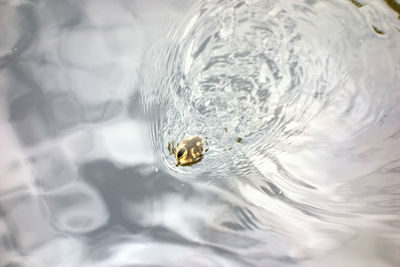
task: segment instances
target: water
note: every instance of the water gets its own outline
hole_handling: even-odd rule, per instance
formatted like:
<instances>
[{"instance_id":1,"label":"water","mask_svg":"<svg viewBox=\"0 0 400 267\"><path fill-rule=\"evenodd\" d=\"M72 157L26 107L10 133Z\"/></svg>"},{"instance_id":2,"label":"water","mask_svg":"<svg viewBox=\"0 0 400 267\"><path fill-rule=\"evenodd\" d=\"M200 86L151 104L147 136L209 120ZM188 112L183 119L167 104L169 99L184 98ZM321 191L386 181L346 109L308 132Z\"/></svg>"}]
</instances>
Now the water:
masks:
<instances>
[{"instance_id":1,"label":"water","mask_svg":"<svg viewBox=\"0 0 400 267\"><path fill-rule=\"evenodd\" d=\"M0 152L0 266L320 266L398 266L400 262L400 93L400 32L399 5L394 1L124 1L39 1L0 1ZM187 167L175 167L167 144L180 142L185 135L202 135L208 149L200 163Z\"/></svg>"}]
</instances>

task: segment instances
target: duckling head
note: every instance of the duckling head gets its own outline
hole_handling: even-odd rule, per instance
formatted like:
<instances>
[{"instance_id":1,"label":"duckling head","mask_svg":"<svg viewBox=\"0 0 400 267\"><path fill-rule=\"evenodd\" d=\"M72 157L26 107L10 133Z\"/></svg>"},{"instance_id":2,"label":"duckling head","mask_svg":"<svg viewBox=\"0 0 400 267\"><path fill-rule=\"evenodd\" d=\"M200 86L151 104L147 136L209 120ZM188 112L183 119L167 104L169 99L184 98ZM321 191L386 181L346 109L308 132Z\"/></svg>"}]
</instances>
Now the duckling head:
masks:
<instances>
[{"instance_id":1,"label":"duckling head","mask_svg":"<svg viewBox=\"0 0 400 267\"><path fill-rule=\"evenodd\" d=\"M177 147L175 156L177 160L175 164L176 166L180 165L184 166L193 164L199 162L202 158L203 147L202 146L202 141L201 137L197 136L193 136L195 137L186 137Z\"/></svg>"}]
</instances>

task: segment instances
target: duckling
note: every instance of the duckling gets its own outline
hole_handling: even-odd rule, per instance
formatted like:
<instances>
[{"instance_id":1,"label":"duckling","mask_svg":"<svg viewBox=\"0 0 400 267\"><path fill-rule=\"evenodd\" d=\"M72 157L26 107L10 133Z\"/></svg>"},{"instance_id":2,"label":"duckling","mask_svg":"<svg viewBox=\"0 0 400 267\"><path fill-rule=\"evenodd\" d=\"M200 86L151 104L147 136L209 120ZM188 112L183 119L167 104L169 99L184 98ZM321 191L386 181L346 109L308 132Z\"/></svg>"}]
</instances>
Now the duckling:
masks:
<instances>
[{"instance_id":1,"label":"duckling","mask_svg":"<svg viewBox=\"0 0 400 267\"><path fill-rule=\"evenodd\" d=\"M181 166L190 165L199 162L202 158L203 147L202 138L199 136L189 136L184 139L177 147L175 155L177 161L174 166L183 165Z\"/></svg>"}]
</instances>

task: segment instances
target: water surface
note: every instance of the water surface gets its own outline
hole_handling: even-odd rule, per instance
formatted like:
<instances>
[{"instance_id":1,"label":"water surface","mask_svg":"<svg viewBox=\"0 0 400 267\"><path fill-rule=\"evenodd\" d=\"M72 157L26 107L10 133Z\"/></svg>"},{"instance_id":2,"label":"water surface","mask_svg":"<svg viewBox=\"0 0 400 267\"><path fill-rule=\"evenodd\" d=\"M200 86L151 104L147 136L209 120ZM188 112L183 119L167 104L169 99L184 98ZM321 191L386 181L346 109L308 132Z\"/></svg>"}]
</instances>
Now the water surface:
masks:
<instances>
[{"instance_id":1,"label":"water surface","mask_svg":"<svg viewBox=\"0 0 400 267\"><path fill-rule=\"evenodd\" d=\"M0 256L0 266L353 266L398 266L400 262L400 38L399 5L394 1L184 1L39 1L0 1ZM208 149L200 163L187 167L175 167L167 144L180 142L185 135L202 135Z\"/></svg>"}]
</instances>

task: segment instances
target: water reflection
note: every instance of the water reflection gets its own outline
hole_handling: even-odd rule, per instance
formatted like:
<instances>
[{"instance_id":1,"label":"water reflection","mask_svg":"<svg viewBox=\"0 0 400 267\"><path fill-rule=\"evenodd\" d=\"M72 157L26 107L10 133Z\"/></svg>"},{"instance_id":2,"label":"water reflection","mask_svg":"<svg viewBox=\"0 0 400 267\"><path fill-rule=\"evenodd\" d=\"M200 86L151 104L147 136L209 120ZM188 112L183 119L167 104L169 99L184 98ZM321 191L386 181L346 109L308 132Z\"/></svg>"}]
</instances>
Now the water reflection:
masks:
<instances>
[{"instance_id":1,"label":"water reflection","mask_svg":"<svg viewBox=\"0 0 400 267\"><path fill-rule=\"evenodd\" d=\"M184 1L86 1L65 0L61 1L0 1L0 36L6 36L0 39L0 178L0 266L378 266L396 266L400 259L399 243L400 225L399 185L400 105L400 48L398 6L392 1L301 1ZM200 134L207 140L209 149L201 163L187 167L174 167L174 158L168 151L168 143L181 141L184 136Z\"/></svg>"}]
</instances>

